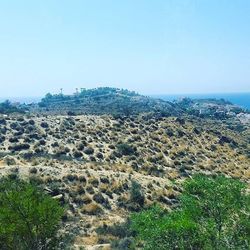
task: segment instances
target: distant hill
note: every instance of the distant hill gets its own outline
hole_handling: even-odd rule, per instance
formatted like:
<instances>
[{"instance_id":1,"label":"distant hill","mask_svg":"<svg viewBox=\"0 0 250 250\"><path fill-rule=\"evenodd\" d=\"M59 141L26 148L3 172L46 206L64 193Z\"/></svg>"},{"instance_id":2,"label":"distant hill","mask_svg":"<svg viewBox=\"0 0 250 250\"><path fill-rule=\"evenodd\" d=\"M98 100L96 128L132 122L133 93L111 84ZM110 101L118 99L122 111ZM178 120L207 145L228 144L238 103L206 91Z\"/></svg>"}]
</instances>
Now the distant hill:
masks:
<instances>
[{"instance_id":1,"label":"distant hill","mask_svg":"<svg viewBox=\"0 0 250 250\"><path fill-rule=\"evenodd\" d=\"M173 103L180 109L186 114L193 115L201 117L206 117L215 118L219 119L224 118L234 117L241 113L248 113L248 111L236 105L235 105L228 101L223 99L208 98L206 99L196 99L184 98L182 99Z\"/></svg>"},{"instance_id":2,"label":"distant hill","mask_svg":"<svg viewBox=\"0 0 250 250\"><path fill-rule=\"evenodd\" d=\"M102 115L100 114L123 115L132 115L147 112L157 112L164 116L177 115L181 112L174 104L170 102L141 95L135 92L127 90L107 87L99 87L101 88L89 89L81 89L81 91L72 95L54 94L56 95L47 94L38 105L31 106L31 111L36 112L40 112L52 114L70 114L72 115L87 114Z\"/></svg>"},{"instance_id":3,"label":"distant hill","mask_svg":"<svg viewBox=\"0 0 250 250\"><path fill-rule=\"evenodd\" d=\"M4 114L19 113L26 113L24 112L28 109L22 106L23 105L15 104L12 103L8 100L5 101L0 103L0 114Z\"/></svg>"},{"instance_id":4,"label":"distant hill","mask_svg":"<svg viewBox=\"0 0 250 250\"><path fill-rule=\"evenodd\" d=\"M101 88L87 89L82 89L78 92L71 95L57 94L52 94L48 93L39 103L25 104L12 104L7 102L0 104L0 113L27 112L34 114L57 115L102 115L106 114L116 116L126 116L137 115L146 112L148 117L161 117L190 115L203 118L223 119L232 118L236 118L237 116L248 115L249 111L237 106L226 100L222 99L209 98L205 99L197 99L183 98L177 101L172 102L151 97L141 95L135 92L124 89L105 87L99 87Z\"/></svg>"}]
</instances>

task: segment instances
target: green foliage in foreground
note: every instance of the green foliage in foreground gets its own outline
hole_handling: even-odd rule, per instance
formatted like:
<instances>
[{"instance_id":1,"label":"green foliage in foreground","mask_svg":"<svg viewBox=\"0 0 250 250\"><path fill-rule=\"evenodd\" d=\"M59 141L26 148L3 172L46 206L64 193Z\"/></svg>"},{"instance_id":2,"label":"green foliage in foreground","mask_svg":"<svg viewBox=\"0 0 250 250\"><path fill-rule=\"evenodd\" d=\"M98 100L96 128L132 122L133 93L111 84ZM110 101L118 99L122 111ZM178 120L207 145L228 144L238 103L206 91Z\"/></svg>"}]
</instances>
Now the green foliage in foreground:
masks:
<instances>
[{"instance_id":1,"label":"green foliage in foreground","mask_svg":"<svg viewBox=\"0 0 250 250\"><path fill-rule=\"evenodd\" d=\"M144 249L160 250L165 249L221 249L249 249L250 245L250 221L249 214L250 210L249 195L246 194L246 187L242 182L221 176L215 177L209 177L198 175L184 183L184 191L180 198L180 207L172 212L167 213L157 206L142 212L133 214L131 218L132 223L131 227L137 234L136 241L144 243Z\"/></svg>"},{"instance_id":2,"label":"green foliage in foreground","mask_svg":"<svg viewBox=\"0 0 250 250\"><path fill-rule=\"evenodd\" d=\"M57 231L59 227L60 218L62 217L63 211L58 202L42 192L38 188L31 184L18 179L2 178L0 182L0 249L7 250L17 249L21 250L40 249L55 249L57 242Z\"/></svg>"}]
</instances>

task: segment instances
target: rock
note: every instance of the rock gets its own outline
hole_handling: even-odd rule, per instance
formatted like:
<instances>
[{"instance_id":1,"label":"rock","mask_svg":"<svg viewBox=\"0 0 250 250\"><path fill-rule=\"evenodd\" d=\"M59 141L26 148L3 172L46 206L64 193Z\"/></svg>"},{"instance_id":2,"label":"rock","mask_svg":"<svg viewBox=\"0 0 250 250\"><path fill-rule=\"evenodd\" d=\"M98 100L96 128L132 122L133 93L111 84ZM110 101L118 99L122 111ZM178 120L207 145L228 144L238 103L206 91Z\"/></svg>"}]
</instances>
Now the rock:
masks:
<instances>
[{"instance_id":1,"label":"rock","mask_svg":"<svg viewBox=\"0 0 250 250\"><path fill-rule=\"evenodd\" d=\"M53 196L52 198L60 201L63 201L64 199L62 194L58 194L60 195Z\"/></svg>"},{"instance_id":2,"label":"rock","mask_svg":"<svg viewBox=\"0 0 250 250\"><path fill-rule=\"evenodd\" d=\"M50 188L46 187L43 189L48 193L53 193L53 192Z\"/></svg>"}]
</instances>

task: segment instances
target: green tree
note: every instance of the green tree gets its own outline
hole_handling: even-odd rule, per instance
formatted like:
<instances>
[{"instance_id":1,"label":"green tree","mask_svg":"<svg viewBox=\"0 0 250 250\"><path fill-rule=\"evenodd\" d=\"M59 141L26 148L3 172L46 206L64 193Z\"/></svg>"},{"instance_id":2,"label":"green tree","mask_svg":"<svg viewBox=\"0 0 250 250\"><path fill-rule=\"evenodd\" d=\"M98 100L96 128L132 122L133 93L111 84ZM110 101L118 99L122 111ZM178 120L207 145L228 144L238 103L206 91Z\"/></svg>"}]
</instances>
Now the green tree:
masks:
<instances>
[{"instance_id":1,"label":"green tree","mask_svg":"<svg viewBox=\"0 0 250 250\"><path fill-rule=\"evenodd\" d=\"M63 214L63 210L60 206L58 202L40 190L32 184L18 179L2 178L0 181L0 245L3 250L10 250L14 249L25 250L38 249L42 250L55 249L58 243L57 232L59 228L60 220Z\"/></svg>"},{"instance_id":2,"label":"green tree","mask_svg":"<svg viewBox=\"0 0 250 250\"><path fill-rule=\"evenodd\" d=\"M171 213L167 213L157 206L145 211L132 215L132 228L137 234L137 240L142 241L144 245L144 249L216 249L249 249L250 245L249 200L249 196L246 192L246 185L239 181L221 176L213 177L209 177L201 175L197 175L192 179L186 181L183 185L184 189L183 193L180 197L180 206Z\"/></svg>"},{"instance_id":3,"label":"green tree","mask_svg":"<svg viewBox=\"0 0 250 250\"><path fill-rule=\"evenodd\" d=\"M1 103L0 104L0 113L4 114L17 113L23 113L25 112L25 108L20 106L21 105L16 105L12 104L9 100L7 100Z\"/></svg>"},{"instance_id":4,"label":"green tree","mask_svg":"<svg viewBox=\"0 0 250 250\"><path fill-rule=\"evenodd\" d=\"M131 184L130 197L130 201L134 203L136 203L142 207L143 207L145 201L145 197L140 184L137 182L133 180L132 180Z\"/></svg>"}]
</instances>

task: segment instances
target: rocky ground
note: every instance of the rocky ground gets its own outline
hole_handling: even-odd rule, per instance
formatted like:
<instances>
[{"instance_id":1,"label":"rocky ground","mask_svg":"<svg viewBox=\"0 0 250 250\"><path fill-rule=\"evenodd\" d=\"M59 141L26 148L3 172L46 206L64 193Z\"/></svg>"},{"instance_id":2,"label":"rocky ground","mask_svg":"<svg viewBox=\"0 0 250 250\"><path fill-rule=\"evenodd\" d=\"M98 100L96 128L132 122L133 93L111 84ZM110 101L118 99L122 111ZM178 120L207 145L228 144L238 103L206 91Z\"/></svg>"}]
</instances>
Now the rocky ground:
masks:
<instances>
[{"instance_id":1,"label":"rocky ground","mask_svg":"<svg viewBox=\"0 0 250 250\"><path fill-rule=\"evenodd\" d=\"M157 201L170 210L177 202L177 196L181 190L179 184L186 178L197 172L202 172L210 174L218 174L222 173L229 176L240 178L248 183L250 179L250 124L237 119L216 120L199 118L190 116L161 118L157 119L144 115L140 115L128 118L115 118L106 115L100 116L57 116L23 115L0 116L0 175L12 174L19 175L24 178L29 178L42 185L47 192L66 205L67 214L64 219L64 231L69 235L74 237L74 243L76 247L84 246L88 249L109 249L109 244L112 239L98 235L95 230L102 225L123 221L131 211L136 211L140 209L141 204L135 204L131 199L131 183L136 182L140 184L145 197L145 207Z\"/></svg>"}]
</instances>

